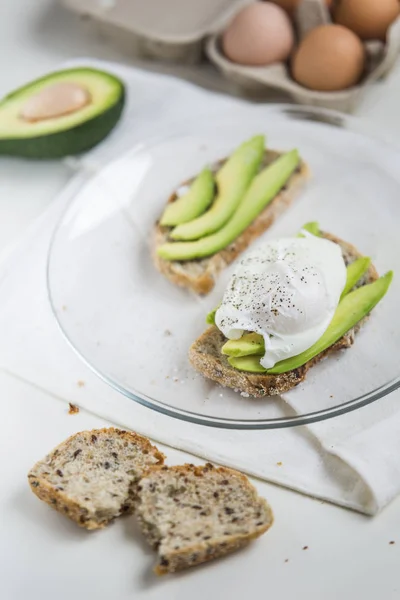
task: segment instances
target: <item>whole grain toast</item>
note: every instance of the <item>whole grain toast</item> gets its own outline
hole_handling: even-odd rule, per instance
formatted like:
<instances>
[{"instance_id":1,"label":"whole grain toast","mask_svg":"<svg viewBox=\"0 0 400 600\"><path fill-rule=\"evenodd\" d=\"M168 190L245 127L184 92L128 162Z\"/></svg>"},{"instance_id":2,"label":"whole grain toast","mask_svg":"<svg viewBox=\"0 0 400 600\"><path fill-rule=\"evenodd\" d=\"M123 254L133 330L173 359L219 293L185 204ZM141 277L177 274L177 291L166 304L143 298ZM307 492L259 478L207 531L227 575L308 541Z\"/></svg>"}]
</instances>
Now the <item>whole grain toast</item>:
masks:
<instances>
[{"instance_id":1,"label":"whole grain toast","mask_svg":"<svg viewBox=\"0 0 400 600\"><path fill-rule=\"evenodd\" d=\"M204 295L212 290L219 273L236 259L238 255L246 249L250 244L270 227L273 223L292 203L301 187L309 177L309 168L302 160L297 168L284 187L241 235L231 244L219 252L207 258L187 261L167 261L158 256L156 251L159 246L167 242L171 228L162 226L158 221L155 225L152 249L153 260L158 270L174 284L190 289L196 293ZM266 150L260 169L264 168L276 160L282 154L272 150ZM211 168L214 173L223 165L224 159L215 163ZM177 198L174 192L169 198L168 203L174 202ZM194 180L188 180L181 185L188 185Z\"/></svg>"},{"instance_id":2,"label":"whole grain toast","mask_svg":"<svg viewBox=\"0 0 400 600\"><path fill-rule=\"evenodd\" d=\"M159 562L154 571L159 575L184 569L214 559L232 552L244 546L267 531L273 522L272 510L264 499L259 497L256 490L250 483L246 476L234 470L222 467L217 468L208 462L205 466L186 465L169 467L165 466L149 468L137 485L136 513L143 533L151 546L158 550Z\"/></svg>"},{"instance_id":3,"label":"whole grain toast","mask_svg":"<svg viewBox=\"0 0 400 600\"><path fill-rule=\"evenodd\" d=\"M148 466L164 464L164 455L144 437L132 432L112 428L79 432L60 444L42 460L35 464L27 476L32 490L40 499L81 526L89 530L103 528L118 516L131 513L134 507L133 500L133 486Z\"/></svg>"},{"instance_id":4,"label":"whole grain toast","mask_svg":"<svg viewBox=\"0 0 400 600\"><path fill-rule=\"evenodd\" d=\"M221 353L221 349L226 341L225 335L215 326L209 327L192 345L189 352L189 359L194 368L206 377L226 387L232 388L242 393L255 397L261 397L277 395L288 391L303 381L309 369L325 357L338 350L350 347L354 342L354 337L368 317L367 316L335 343L302 366L286 373L276 375L266 374L256 374L237 370L230 365L226 356ZM329 233L321 232L322 236L340 245L346 266L362 256L354 246ZM367 272L362 279L358 282L357 287L374 281L379 278L375 267L371 264Z\"/></svg>"}]
</instances>

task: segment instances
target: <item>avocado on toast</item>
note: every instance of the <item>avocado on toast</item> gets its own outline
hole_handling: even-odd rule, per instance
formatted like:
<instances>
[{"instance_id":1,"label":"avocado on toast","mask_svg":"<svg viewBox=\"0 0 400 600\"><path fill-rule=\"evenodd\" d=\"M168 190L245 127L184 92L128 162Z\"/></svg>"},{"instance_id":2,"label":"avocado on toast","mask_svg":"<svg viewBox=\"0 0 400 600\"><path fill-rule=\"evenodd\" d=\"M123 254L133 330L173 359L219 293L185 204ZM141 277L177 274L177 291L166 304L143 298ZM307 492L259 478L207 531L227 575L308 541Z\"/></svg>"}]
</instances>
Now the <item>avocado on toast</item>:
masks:
<instances>
[{"instance_id":1,"label":"avocado on toast","mask_svg":"<svg viewBox=\"0 0 400 600\"><path fill-rule=\"evenodd\" d=\"M183 186L191 187L186 198L179 198L175 191L169 199L164 214L154 226L153 260L158 270L176 285L190 289L199 294L206 294L211 291L220 272L230 264L288 208L309 176L308 166L299 158L297 151L281 153L265 148L264 136L255 136L243 144L229 157L213 164L210 169L215 179L215 197L210 206L208 195L211 185L207 176L207 190L201 193L204 212L191 221L175 219L171 227L169 217L175 203L185 204L185 215L193 211L188 210L186 200L196 201L191 190L199 185L198 177L185 182Z\"/></svg>"},{"instance_id":2,"label":"avocado on toast","mask_svg":"<svg viewBox=\"0 0 400 600\"><path fill-rule=\"evenodd\" d=\"M380 278L375 268L368 259L362 256L354 246L329 233L320 231L320 236L339 245L347 268L347 281L336 312L328 328L320 340L309 349L297 356L282 361L270 369L265 369L260 365L259 360L264 348L260 343L260 336L249 333L236 342L228 341L220 330L214 325L208 328L193 344L189 352L189 358L193 367L206 377L224 386L255 397L273 396L289 391L304 380L309 369L325 357L338 350L350 347L354 342L355 335L368 318L371 310L384 297L392 278L392 271ZM214 310L206 321L213 323Z\"/></svg>"}]
</instances>

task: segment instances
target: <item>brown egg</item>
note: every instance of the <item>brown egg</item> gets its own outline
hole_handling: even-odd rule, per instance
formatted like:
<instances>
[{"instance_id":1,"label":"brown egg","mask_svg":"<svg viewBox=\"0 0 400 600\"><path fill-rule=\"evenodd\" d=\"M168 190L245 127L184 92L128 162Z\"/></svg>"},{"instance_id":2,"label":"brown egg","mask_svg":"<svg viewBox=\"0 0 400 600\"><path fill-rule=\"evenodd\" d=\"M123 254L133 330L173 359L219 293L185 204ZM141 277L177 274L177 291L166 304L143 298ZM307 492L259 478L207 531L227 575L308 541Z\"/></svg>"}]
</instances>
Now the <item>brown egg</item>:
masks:
<instances>
[{"instance_id":1,"label":"brown egg","mask_svg":"<svg viewBox=\"0 0 400 600\"><path fill-rule=\"evenodd\" d=\"M270 0L274 3L278 5L287 11L291 13L295 10L302 0ZM326 5L329 7L332 5L333 0L325 0Z\"/></svg>"},{"instance_id":2,"label":"brown egg","mask_svg":"<svg viewBox=\"0 0 400 600\"><path fill-rule=\"evenodd\" d=\"M285 61L289 56L294 44L294 34L292 25L289 18L284 10L268 1L264 3L258 2L245 7L237 13L223 34L222 39L222 47L225 54L230 60L239 64L253 66L269 65L276 62Z\"/></svg>"},{"instance_id":3,"label":"brown egg","mask_svg":"<svg viewBox=\"0 0 400 600\"><path fill-rule=\"evenodd\" d=\"M334 21L337 23L347 27L353 31L360 37L365 40L372 39L379 39L384 41L386 38L387 29L400 13L400 5L398 0L339 0L334 10Z\"/></svg>"},{"instance_id":4,"label":"brown egg","mask_svg":"<svg viewBox=\"0 0 400 600\"><path fill-rule=\"evenodd\" d=\"M365 52L362 42L352 31L340 25L329 24L320 26L310 31L301 43L292 61L292 73L295 80L300 84L313 90L324 91L336 91L345 89L354 85L359 81L364 69L365 59Z\"/></svg>"}]
</instances>

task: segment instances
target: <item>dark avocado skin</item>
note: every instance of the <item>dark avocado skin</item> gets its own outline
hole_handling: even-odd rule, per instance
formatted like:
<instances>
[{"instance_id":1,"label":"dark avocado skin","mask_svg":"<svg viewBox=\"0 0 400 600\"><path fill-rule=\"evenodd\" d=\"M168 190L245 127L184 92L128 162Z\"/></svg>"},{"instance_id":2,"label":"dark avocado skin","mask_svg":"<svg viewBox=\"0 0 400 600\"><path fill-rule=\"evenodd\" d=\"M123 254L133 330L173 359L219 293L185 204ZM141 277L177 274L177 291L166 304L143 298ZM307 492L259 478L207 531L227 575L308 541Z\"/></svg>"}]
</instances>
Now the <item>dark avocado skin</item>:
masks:
<instances>
[{"instance_id":1,"label":"dark avocado skin","mask_svg":"<svg viewBox=\"0 0 400 600\"><path fill-rule=\"evenodd\" d=\"M36 137L13 139L0 139L0 155L15 156L32 159L58 159L70 155L78 154L91 149L104 139L113 130L121 115L125 101L125 91L121 87L121 95L117 102L101 114L68 130L51 133Z\"/></svg>"}]
</instances>

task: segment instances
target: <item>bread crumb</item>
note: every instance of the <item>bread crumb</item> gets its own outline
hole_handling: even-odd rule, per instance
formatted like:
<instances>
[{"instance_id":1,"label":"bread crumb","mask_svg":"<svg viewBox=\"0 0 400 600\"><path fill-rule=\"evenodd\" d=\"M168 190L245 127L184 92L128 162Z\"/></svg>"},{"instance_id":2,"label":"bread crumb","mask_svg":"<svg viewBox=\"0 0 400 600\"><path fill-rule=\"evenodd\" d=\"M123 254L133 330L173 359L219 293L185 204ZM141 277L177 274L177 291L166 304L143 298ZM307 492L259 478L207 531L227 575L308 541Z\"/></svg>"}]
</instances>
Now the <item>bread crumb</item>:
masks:
<instances>
[{"instance_id":1,"label":"bread crumb","mask_svg":"<svg viewBox=\"0 0 400 600\"><path fill-rule=\"evenodd\" d=\"M176 384L179 380L178 377L174 377L173 380Z\"/></svg>"},{"instance_id":2,"label":"bread crumb","mask_svg":"<svg viewBox=\"0 0 400 600\"><path fill-rule=\"evenodd\" d=\"M65 311L67 310L67 306L66 305L62 305L62 310Z\"/></svg>"},{"instance_id":3,"label":"bread crumb","mask_svg":"<svg viewBox=\"0 0 400 600\"><path fill-rule=\"evenodd\" d=\"M165 379L169 379L171 377L168 375L166 375Z\"/></svg>"},{"instance_id":4,"label":"bread crumb","mask_svg":"<svg viewBox=\"0 0 400 600\"><path fill-rule=\"evenodd\" d=\"M290 562L289 561L288 557L287 560L286 558L284 562L286 563Z\"/></svg>"},{"instance_id":5,"label":"bread crumb","mask_svg":"<svg viewBox=\"0 0 400 600\"><path fill-rule=\"evenodd\" d=\"M247 399L249 397L249 393L242 391L241 394L242 397L246 397Z\"/></svg>"},{"instance_id":6,"label":"bread crumb","mask_svg":"<svg viewBox=\"0 0 400 600\"><path fill-rule=\"evenodd\" d=\"M77 384L79 388L80 387L84 387L85 386L85 382L82 380L78 380Z\"/></svg>"},{"instance_id":7,"label":"bread crumb","mask_svg":"<svg viewBox=\"0 0 400 600\"><path fill-rule=\"evenodd\" d=\"M389 545L394 545L395 544L395 540L394 542L393 540L389 542Z\"/></svg>"},{"instance_id":8,"label":"bread crumb","mask_svg":"<svg viewBox=\"0 0 400 600\"><path fill-rule=\"evenodd\" d=\"M168 337L171 336L172 336L172 332L170 330L166 329L164 332L164 336Z\"/></svg>"},{"instance_id":9,"label":"bread crumb","mask_svg":"<svg viewBox=\"0 0 400 600\"><path fill-rule=\"evenodd\" d=\"M75 414L79 413L79 409L80 410L78 406L74 404L70 403L69 404L69 409L68 414Z\"/></svg>"},{"instance_id":10,"label":"bread crumb","mask_svg":"<svg viewBox=\"0 0 400 600\"><path fill-rule=\"evenodd\" d=\"M275 464L278 466L282 466L283 463L280 461Z\"/></svg>"},{"instance_id":11,"label":"bread crumb","mask_svg":"<svg viewBox=\"0 0 400 600\"><path fill-rule=\"evenodd\" d=\"M303 549L303 550L307 550L308 548L308 546L304 546Z\"/></svg>"},{"instance_id":12,"label":"bread crumb","mask_svg":"<svg viewBox=\"0 0 400 600\"><path fill-rule=\"evenodd\" d=\"M330 394L330 398L333 398L335 396L331 395Z\"/></svg>"}]
</instances>

